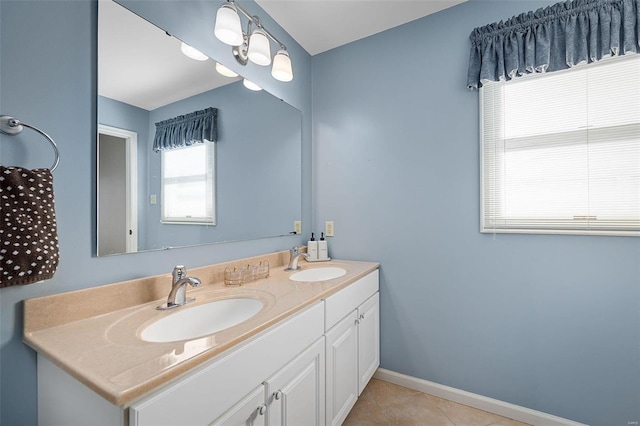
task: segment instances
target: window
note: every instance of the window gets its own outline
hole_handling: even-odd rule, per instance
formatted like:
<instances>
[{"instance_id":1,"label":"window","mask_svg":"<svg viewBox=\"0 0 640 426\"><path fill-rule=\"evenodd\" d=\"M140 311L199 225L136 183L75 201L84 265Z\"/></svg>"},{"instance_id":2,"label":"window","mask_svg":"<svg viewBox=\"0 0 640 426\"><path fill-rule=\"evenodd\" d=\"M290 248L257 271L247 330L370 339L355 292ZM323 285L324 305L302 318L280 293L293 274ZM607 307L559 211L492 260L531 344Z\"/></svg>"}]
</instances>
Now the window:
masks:
<instances>
[{"instance_id":1,"label":"window","mask_svg":"<svg viewBox=\"0 0 640 426\"><path fill-rule=\"evenodd\" d=\"M487 82L480 90L481 116L481 232L567 233L625 235L640 235L640 55L629 55L557 72L522 77L506 82Z\"/></svg>"},{"instance_id":2,"label":"window","mask_svg":"<svg viewBox=\"0 0 640 426\"><path fill-rule=\"evenodd\" d=\"M162 151L162 222L169 223L215 224L214 163L214 143L201 143L188 147Z\"/></svg>"}]
</instances>

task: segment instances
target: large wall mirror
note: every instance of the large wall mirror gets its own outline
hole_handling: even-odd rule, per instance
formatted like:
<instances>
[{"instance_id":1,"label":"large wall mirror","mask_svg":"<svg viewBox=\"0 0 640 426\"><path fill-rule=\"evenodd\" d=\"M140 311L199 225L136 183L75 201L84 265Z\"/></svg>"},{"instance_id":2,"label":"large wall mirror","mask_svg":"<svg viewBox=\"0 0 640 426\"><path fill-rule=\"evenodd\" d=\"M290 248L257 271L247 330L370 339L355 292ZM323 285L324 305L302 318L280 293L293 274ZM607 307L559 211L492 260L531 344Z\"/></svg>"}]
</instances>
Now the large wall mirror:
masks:
<instances>
[{"instance_id":1,"label":"large wall mirror","mask_svg":"<svg viewBox=\"0 0 640 426\"><path fill-rule=\"evenodd\" d=\"M182 42L111 0L100 0L99 5L98 75L97 206L97 256L288 235L293 229L293 222L301 219L301 112L265 91L251 91L244 86L241 77L224 77L217 72L215 59L194 60L181 53ZM165 154L152 151L156 123L208 108L217 109L217 143L204 142L210 163L195 164L193 160L174 159L172 168L162 164ZM209 189L200 204L210 207L212 215L205 220L168 220L163 214L169 201L179 208L182 203L193 203L193 196L188 180L200 173L199 169L207 170ZM186 184L170 194L169 183L177 174Z\"/></svg>"}]
</instances>

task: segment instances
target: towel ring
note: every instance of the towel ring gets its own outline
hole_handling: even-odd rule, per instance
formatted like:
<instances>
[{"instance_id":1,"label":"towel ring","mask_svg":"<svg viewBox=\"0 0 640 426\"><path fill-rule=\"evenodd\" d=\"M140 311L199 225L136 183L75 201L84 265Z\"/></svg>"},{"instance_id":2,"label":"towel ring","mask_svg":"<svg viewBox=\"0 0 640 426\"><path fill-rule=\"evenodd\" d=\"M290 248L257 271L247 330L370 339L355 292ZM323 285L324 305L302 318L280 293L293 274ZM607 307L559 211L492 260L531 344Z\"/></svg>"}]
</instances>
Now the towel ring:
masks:
<instances>
[{"instance_id":1,"label":"towel ring","mask_svg":"<svg viewBox=\"0 0 640 426\"><path fill-rule=\"evenodd\" d=\"M23 126L31 129L37 132L47 139L53 148L55 156L55 160L50 170L52 172L56 169L59 163L59 151L56 143L49 135L36 127L23 122L13 117L5 115L0 115L0 133L12 136L19 134L23 131Z\"/></svg>"}]
</instances>

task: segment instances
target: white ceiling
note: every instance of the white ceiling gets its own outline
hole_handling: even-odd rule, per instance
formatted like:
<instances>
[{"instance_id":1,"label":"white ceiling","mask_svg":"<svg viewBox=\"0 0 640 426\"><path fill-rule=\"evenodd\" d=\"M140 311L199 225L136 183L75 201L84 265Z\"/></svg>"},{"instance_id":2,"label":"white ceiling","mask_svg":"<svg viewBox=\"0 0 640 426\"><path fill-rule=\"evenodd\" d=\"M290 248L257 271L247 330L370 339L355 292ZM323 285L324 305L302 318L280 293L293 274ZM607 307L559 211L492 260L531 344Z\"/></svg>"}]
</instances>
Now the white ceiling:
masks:
<instances>
[{"instance_id":1,"label":"white ceiling","mask_svg":"<svg viewBox=\"0 0 640 426\"><path fill-rule=\"evenodd\" d=\"M99 94L149 111L165 105L236 81L220 76L215 70L215 62L211 60L200 62L188 58L180 52L180 41L110 0L99 0L98 87ZM258 4L308 52L314 55L422 17L466 1L459 0L256 0Z\"/></svg>"},{"instance_id":2,"label":"white ceiling","mask_svg":"<svg viewBox=\"0 0 640 426\"><path fill-rule=\"evenodd\" d=\"M255 0L258 4L310 54L315 55L345 44L352 42L437 12L468 0Z\"/></svg>"}]
</instances>

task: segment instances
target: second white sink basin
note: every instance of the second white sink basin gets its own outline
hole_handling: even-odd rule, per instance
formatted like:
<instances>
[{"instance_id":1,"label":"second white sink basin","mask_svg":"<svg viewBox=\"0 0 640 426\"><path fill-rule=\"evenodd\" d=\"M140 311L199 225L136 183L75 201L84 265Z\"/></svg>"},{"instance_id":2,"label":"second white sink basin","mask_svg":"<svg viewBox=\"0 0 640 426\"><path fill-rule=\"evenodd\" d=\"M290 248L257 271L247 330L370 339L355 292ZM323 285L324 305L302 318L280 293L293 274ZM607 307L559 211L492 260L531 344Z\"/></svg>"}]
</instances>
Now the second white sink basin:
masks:
<instances>
[{"instance_id":1,"label":"second white sink basin","mask_svg":"<svg viewBox=\"0 0 640 426\"><path fill-rule=\"evenodd\" d=\"M141 334L141 339L148 342L170 342L184 340L209 335L233 326L247 320L257 314L263 308L263 303L259 300L248 298L235 298L214 301L192 307L188 305L176 308L176 312L161 319L146 327Z\"/></svg>"},{"instance_id":2,"label":"second white sink basin","mask_svg":"<svg viewBox=\"0 0 640 426\"><path fill-rule=\"evenodd\" d=\"M289 278L294 281L305 282L311 282L322 281L337 278L342 276L346 274L346 270L342 268L336 267L322 267L318 268L309 269L294 273Z\"/></svg>"}]
</instances>

